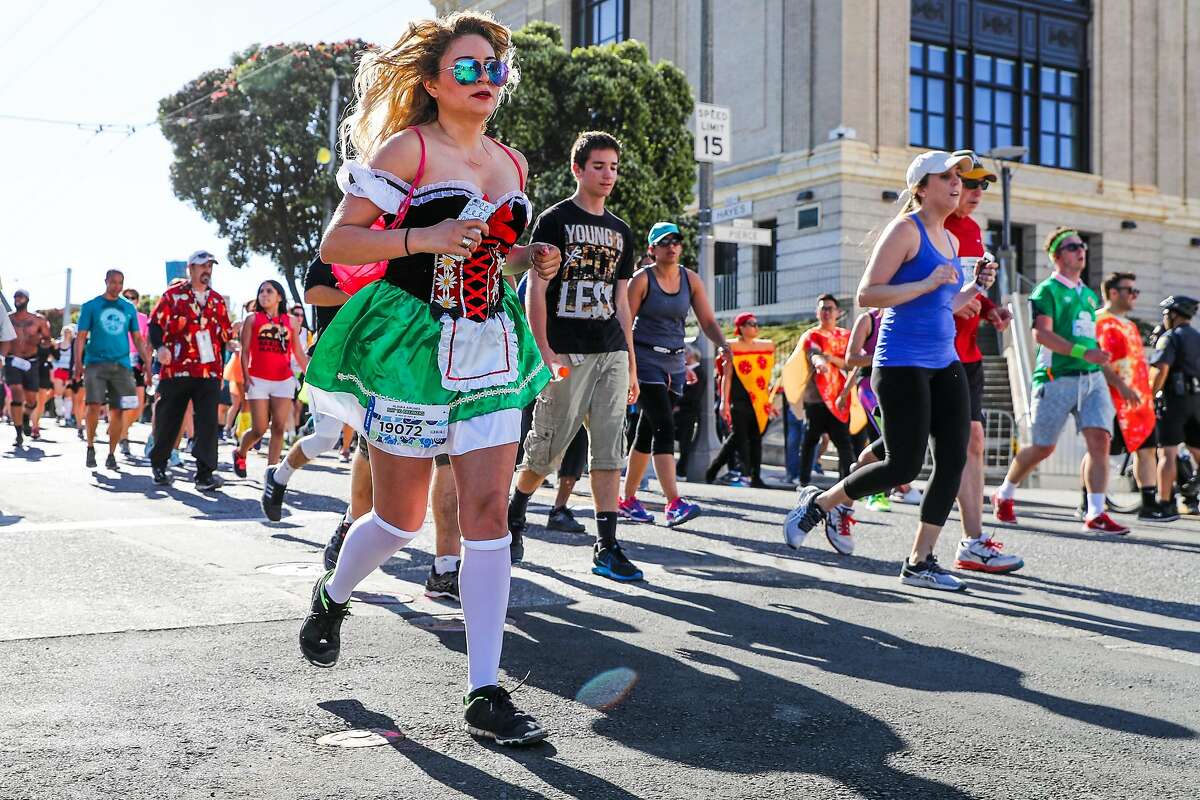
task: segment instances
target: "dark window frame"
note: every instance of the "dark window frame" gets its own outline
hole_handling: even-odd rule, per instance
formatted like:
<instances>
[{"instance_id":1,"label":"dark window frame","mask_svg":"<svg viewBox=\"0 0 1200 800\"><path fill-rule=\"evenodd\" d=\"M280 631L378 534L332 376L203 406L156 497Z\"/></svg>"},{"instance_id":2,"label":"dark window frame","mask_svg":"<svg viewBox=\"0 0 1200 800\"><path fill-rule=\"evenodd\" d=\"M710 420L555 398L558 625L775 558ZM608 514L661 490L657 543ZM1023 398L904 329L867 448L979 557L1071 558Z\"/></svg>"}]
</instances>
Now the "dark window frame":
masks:
<instances>
[{"instance_id":1,"label":"dark window frame","mask_svg":"<svg viewBox=\"0 0 1200 800\"><path fill-rule=\"evenodd\" d=\"M1091 22L1091 4L1085 0L1058 0L1052 3L1033 0L992 0L977 4L975 0L935 3L914 0L913 24L909 40L909 144L942 149L969 148L984 151L996 145L995 91L1009 92L1013 99L1010 141L1030 148L1026 162L1083 172L1091 170L1091 143L1090 65L1085 41L1044 35L1043 29L1060 23L1086 38ZM929 108L928 97L914 98L913 85L918 79L927 87L930 80L943 81L940 138L929 133L930 117L940 116ZM994 27L989 35L975 29L978 15L1000 11L1016 21L1016 33L1008 29L1009 45L997 44ZM1063 71L1075 77L1075 94L1070 97L1059 92L1059 86L1043 88L1043 70L1053 70L1056 77ZM976 111L976 89L990 93L992 108L987 109L992 119L981 120ZM1064 106L1069 106L1074 117L1074 135L1063 136L1057 122ZM1013 62L1012 83L997 81L995 73L998 58ZM929 66L929 47L945 48L944 69L939 71ZM992 76L976 75L976 56L991 59ZM1043 101L1053 103L1054 126L1043 125ZM1042 140L1043 127L1054 140L1054 153L1045 152ZM1064 53L1062 42L1080 45L1073 60ZM975 125L988 127L987 141L977 141ZM1070 146L1070 165L1061 167L1064 142ZM914 48L920 48L924 61L913 63Z\"/></svg>"},{"instance_id":2,"label":"dark window frame","mask_svg":"<svg viewBox=\"0 0 1200 800\"><path fill-rule=\"evenodd\" d=\"M585 47L620 42L630 38L630 0L572 0L572 47ZM619 17L613 37L598 41L594 25L595 19L594 12L607 6L611 6L617 10Z\"/></svg>"}]
</instances>

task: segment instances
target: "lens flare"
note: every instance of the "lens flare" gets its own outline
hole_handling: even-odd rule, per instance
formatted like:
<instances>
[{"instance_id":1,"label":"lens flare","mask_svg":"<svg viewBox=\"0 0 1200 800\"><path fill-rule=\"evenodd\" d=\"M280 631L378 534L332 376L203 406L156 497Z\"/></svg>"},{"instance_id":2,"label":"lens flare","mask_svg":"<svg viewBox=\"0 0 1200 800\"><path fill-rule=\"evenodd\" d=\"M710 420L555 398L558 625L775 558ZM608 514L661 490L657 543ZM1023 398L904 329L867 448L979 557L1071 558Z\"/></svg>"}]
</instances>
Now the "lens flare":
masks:
<instances>
[{"instance_id":1,"label":"lens flare","mask_svg":"<svg viewBox=\"0 0 1200 800\"><path fill-rule=\"evenodd\" d=\"M577 693L575 700L597 710L610 710L625 700L631 692L639 677L635 671L626 667L617 667L600 673L584 683Z\"/></svg>"}]
</instances>

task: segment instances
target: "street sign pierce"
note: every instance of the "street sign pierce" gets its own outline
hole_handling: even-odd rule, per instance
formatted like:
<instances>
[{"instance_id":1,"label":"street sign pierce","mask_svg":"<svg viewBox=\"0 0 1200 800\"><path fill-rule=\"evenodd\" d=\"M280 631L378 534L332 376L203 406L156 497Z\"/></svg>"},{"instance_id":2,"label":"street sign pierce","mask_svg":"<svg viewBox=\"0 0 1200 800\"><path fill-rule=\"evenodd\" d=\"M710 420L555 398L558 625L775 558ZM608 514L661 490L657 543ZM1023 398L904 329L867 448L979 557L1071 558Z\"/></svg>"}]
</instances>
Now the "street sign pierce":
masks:
<instances>
[{"instance_id":1,"label":"street sign pierce","mask_svg":"<svg viewBox=\"0 0 1200 800\"><path fill-rule=\"evenodd\" d=\"M771 246L773 242L772 230L768 228L750 227L734 224L713 225L713 235L716 241L722 242L763 246Z\"/></svg>"},{"instance_id":2,"label":"street sign pierce","mask_svg":"<svg viewBox=\"0 0 1200 800\"><path fill-rule=\"evenodd\" d=\"M730 108L698 102L695 106L695 160L699 162L715 163L719 162L726 163L731 160L730 138L731 134L731 117Z\"/></svg>"}]
</instances>

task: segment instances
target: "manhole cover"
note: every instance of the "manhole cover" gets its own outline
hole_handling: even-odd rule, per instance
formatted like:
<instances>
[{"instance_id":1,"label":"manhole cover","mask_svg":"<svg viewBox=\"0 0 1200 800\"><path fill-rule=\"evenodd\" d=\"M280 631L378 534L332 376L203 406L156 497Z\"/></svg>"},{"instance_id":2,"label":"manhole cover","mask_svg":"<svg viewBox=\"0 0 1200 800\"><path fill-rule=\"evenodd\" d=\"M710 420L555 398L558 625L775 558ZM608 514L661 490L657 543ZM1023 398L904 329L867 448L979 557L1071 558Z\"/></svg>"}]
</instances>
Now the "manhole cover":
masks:
<instances>
[{"instance_id":1,"label":"manhole cover","mask_svg":"<svg viewBox=\"0 0 1200 800\"><path fill-rule=\"evenodd\" d=\"M412 603L415 599L413 596L396 593L380 592L354 591L352 594L352 600L374 605L407 605Z\"/></svg>"},{"instance_id":2,"label":"manhole cover","mask_svg":"<svg viewBox=\"0 0 1200 800\"><path fill-rule=\"evenodd\" d=\"M267 564L256 567L257 572L280 576L309 577L318 577L323 575L326 571L323 565L317 562L283 562L275 564Z\"/></svg>"},{"instance_id":3,"label":"manhole cover","mask_svg":"<svg viewBox=\"0 0 1200 800\"><path fill-rule=\"evenodd\" d=\"M339 731L321 736L316 740L319 745L344 748L354 748L377 747L391 744L404 737L399 731L376 728L370 729L356 729Z\"/></svg>"},{"instance_id":4,"label":"manhole cover","mask_svg":"<svg viewBox=\"0 0 1200 800\"><path fill-rule=\"evenodd\" d=\"M442 614L438 615L422 615L408 619L410 623L423 629L435 632L465 632L465 626L464 617L460 614ZM511 618L506 617L505 626L515 625L515 621Z\"/></svg>"}]
</instances>

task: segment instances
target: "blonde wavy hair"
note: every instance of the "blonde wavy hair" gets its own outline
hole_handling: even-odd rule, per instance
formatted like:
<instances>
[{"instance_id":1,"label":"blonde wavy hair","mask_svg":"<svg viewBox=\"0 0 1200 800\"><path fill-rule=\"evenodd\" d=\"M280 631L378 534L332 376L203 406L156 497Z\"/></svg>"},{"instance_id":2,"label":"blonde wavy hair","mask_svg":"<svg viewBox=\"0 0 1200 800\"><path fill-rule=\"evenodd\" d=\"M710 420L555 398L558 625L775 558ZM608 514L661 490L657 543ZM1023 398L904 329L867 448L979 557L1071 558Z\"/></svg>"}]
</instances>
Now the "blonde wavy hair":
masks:
<instances>
[{"instance_id":1,"label":"blonde wavy hair","mask_svg":"<svg viewBox=\"0 0 1200 800\"><path fill-rule=\"evenodd\" d=\"M510 65L510 74L507 84L500 90L498 106L519 82L519 73L514 63L515 52L510 30L487 13L457 12L444 17L411 23L402 37L388 49L369 49L362 55L354 82L355 98L348 116L341 124L342 156L348 160L369 161L390 137L407 128L437 120L437 103L423 86L423 81L437 78L441 59L453 41L465 35L480 35L490 43L498 59Z\"/></svg>"}]
</instances>

